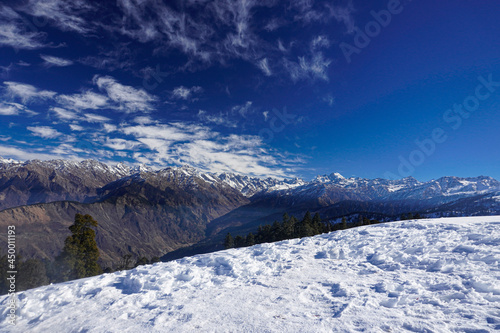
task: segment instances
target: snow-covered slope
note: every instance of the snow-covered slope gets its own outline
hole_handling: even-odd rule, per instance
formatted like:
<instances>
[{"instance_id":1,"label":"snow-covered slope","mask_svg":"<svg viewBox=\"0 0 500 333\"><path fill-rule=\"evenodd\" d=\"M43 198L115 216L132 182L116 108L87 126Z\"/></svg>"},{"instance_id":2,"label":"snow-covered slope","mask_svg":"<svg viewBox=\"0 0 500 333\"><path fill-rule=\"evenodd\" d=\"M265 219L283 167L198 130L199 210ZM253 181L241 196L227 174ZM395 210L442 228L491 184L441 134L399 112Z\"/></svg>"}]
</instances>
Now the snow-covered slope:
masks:
<instances>
[{"instance_id":1,"label":"snow-covered slope","mask_svg":"<svg viewBox=\"0 0 500 333\"><path fill-rule=\"evenodd\" d=\"M500 216L408 221L373 225L307 238L195 256L172 262L139 267L135 269L30 290L19 294L17 326L11 326L7 321L7 296L0 297L2 311L0 327L1 332L293 332L490 332L500 329Z\"/></svg>"}]
</instances>

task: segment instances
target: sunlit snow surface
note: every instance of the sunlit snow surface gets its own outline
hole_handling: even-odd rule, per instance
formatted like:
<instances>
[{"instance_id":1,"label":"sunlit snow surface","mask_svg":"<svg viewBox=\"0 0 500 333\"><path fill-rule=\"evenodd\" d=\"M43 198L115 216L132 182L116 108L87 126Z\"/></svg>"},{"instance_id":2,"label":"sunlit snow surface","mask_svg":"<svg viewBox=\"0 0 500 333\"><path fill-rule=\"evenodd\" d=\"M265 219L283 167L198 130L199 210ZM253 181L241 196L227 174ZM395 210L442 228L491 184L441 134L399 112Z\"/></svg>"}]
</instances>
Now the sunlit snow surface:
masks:
<instances>
[{"instance_id":1,"label":"sunlit snow surface","mask_svg":"<svg viewBox=\"0 0 500 333\"><path fill-rule=\"evenodd\" d=\"M7 322L6 296L1 297L2 313L0 332L294 332L491 332L500 329L500 216L488 217L452 218L398 222L368 226L307 238L195 256L172 262L140 267L132 270L38 288L19 294L18 324L14 327Z\"/></svg>"}]
</instances>

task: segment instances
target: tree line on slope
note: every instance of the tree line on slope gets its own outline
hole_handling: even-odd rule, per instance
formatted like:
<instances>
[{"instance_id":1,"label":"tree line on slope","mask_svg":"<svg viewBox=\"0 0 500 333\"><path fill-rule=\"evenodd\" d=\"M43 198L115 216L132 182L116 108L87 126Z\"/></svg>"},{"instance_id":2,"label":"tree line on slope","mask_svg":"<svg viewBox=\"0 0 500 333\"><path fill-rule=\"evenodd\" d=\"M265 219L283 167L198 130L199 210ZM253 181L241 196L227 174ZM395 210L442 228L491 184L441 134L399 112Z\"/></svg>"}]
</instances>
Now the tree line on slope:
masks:
<instances>
[{"instance_id":1,"label":"tree line on slope","mask_svg":"<svg viewBox=\"0 0 500 333\"><path fill-rule=\"evenodd\" d=\"M296 238L307 237L329 232L361 226L382 223L378 220L369 218L359 215L356 221L348 222L345 216L342 218L340 223L322 222L318 212L311 218L311 214L308 210L300 222L296 217L287 215L289 214L285 212L281 222L275 220L273 224L268 224L259 226L256 235L250 232L245 236L238 235L234 237L229 233L226 234L224 242L224 249L244 247L262 243L273 242ZM409 213L401 215L401 220L421 219L420 214Z\"/></svg>"}]
</instances>

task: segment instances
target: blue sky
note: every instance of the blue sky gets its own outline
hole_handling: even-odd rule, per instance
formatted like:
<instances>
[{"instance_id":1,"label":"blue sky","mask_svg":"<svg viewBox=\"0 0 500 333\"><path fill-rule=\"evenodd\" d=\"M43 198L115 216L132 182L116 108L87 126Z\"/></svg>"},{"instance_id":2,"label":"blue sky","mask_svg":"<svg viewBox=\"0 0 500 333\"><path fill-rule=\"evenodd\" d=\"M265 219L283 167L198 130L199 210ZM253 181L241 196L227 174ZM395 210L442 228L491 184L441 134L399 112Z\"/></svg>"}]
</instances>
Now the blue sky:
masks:
<instances>
[{"instance_id":1,"label":"blue sky","mask_svg":"<svg viewBox=\"0 0 500 333\"><path fill-rule=\"evenodd\" d=\"M0 7L0 156L22 160L63 158L76 160L90 158L110 163L146 164L157 168L188 164L205 171L220 172L226 171L258 176L297 177L308 178L337 171L346 176L373 178L399 178L411 176L423 181L447 175L466 176L488 175L499 179L500 106L500 23L498 19L500 3L490 2L479 5L469 1L415 1L213 0L162 1L156 0L120 0L102 2L56 0L2 1Z\"/></svg>"}]
</instances>

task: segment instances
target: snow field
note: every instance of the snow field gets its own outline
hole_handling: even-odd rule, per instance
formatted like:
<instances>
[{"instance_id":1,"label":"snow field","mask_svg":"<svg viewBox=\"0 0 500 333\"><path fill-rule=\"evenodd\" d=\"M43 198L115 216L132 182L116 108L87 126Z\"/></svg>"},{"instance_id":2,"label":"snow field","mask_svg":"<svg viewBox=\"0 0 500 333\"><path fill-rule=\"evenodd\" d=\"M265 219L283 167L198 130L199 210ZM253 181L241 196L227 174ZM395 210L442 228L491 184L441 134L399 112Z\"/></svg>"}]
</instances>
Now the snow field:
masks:
<instances>
[{"instance_id":1,"label":"snow field","mask_svg":"<svg viewBox=\"0 0 500 333\"><path fill-rule=\"evenodd\" d=\"M171 262L139 267L135 269L43 287L19 293L18 325L12 327L7 320L7 296L0 297L1 311L0 332L320 332L455 332L478 333L500 330L500 216L449 218L388 223L361 227L312 237L194 256Z\"/></svg>"}]
</instances>

